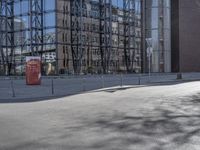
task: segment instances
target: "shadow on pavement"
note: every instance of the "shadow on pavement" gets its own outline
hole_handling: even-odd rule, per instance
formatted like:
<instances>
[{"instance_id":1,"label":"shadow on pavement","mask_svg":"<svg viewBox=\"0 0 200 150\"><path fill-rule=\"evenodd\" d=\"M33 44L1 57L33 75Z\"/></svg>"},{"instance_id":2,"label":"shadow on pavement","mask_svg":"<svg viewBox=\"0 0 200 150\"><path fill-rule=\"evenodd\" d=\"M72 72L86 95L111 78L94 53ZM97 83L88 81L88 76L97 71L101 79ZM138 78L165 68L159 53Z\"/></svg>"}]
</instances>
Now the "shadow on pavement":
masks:
<instances>
[{"instance_id":1,"label":"shadow on pavement","mask_svg":"<svg viewBox=\"0 0 200 150\"><path fill-rule=\"evenodd\" d=\"M53 96L40 97L32 98L18 98L4 99L0 99L0 103L28 103L42 101L46 101L53 100L65 97L76 95L77 94L69 94L67 95Z\"/></svg>"},{"instance_id":2,"label":"shadow on pavement","mask_svg":"<svg viewBox=\"0 0 200 150\"><path fill-rule=\"evenodd\" d=\"M78 121L73 125L68 122L61 128L62 132L57 133L57 126L55 126L55 131L53 132L53 136L48 136L43 139L39 139L30 143L23 143L17 146L12 150L24 150L30 146L34 149L44 148L48 149L50 146L52 149L87 150L92 150L96 149L103 150L162 150L180 149L178 150L186 149L188 150L197 148L192 148L192 146L200 146L199 142L200 136L200 93L192 96L182 97L177 99L173 99L165 100L163 103L156 106L149 110L144 108L138 111L138 113L128 114L122 112L116 111L112 115L108 115L102 112L101 117L93 118L88 118L87 114L84 118L77 118ZM181 147L186 145L190 143L189 147ZM57 142L53 141L58 138ZM64 142L60 145L60 141Z\"/></svg>"},{"instance_id":3,"label":"shadow on pavement","mask_svg":"<svg viewBox=\"0 0 200 150\"><path fill-rule=\"evenodd\" d=\"M94 135L94 133L100 137L96 137L88 143L77 144L71 145L66 145L67 148L79 150L92 150L94 149L109 150L113 149L118 150L124 150L132 147L132 149L137 150L142 149L155 150L174 149L178 148L182 149L181 146L190 143L190 146L199 145L200 148L200 144L195 142L196 139L199 142L200 136L200 108L192 113L187 113L188 111L183 109L188 106L193 107L200 107L200 95L192 97L192 99L198 97L198 99L194 99L194 101L186 102L183 101L179 107L179 112L185 112L183 113L178 113L176 108L172 108L175 110L170 110L166 108L155 108L150 112L146 115L136 116L132 116L117 112L116 112L114 116L106 116L102 115L102 117L93 120L87 121L88 120L83 121L81 125L74 127L68 127L64 130L67 130L69 135L73 136L82 134L87 133L89 137ZM62 135L61 138L67 138L67 135ZM191 149L191 147L189 148L186 147L186 149Z\"/></svg>"},{"instance_id":4,"label":"shadow on pavement","mask_svg":"<svg viewBox=\"0 0 200 150\"><path fill-rule=\"evenodd\" d=\"M146 87L161 86L165 86L176 85L185 83L194 82L196 81L174 81L172 82L164 82L150 83L146 85L133 85L135 86L131 85L125 85L121 87L116 87L118 88L114 87L111 87L106 89L102 89L94 91L91 92L103 92L114 93L114 92L126 90L136 88Z\"/></svg>"}]
</instances>

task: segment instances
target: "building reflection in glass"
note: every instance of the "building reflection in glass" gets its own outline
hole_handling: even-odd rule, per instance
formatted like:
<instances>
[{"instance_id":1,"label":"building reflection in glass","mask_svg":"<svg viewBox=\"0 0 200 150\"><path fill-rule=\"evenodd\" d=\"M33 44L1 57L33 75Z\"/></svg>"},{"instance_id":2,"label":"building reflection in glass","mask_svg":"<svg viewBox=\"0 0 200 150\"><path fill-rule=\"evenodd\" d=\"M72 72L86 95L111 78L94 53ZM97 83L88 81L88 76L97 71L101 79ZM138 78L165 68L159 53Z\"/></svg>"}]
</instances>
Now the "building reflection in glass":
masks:
<instances>
[{"instance_id":1,"label":"building reflection in glass","mask_svg":"<svg viewBox=\"0 0 200 150\"><path fill-rule=\"evenodd\" d=\"M105 56L106 58L104 62L108 66L106 71L106 73L123 72L127 72L127 63L131 72L141 72L141 60L142 62L141 53L141 0L130 0L130 4L126 1L130 6L125 5L125 0L114 0L104 1L104 8L100 8L100 0L82 0L82 22L74 23L76 20L80 20L80 14L76 15L78 12L73 11L77 8L71 8L71 4L76 0L68 1L70 0L40 0L42 3L43 9L41 13L32 12L32 14L42 16L42 28L38 29L42 37L36 37L42 39L42 44L39 44L39 49L36 55L40 55L42 59L42 73L48 75L60 73L74 74L75 69L74 65L77 60L74 60L73 48L83 53L77 57L81 57L81 61L79 62L81 73L102 73L102 60L103 62L102 54L102 48L105 52L109 51L109 56ZM32 47L39 43L32 42L37 40L30 35L35 33L38 30L30 31L35 28L31 21L30 4L30 0L15 0L13 5L14 31L14 58L11 63L13 63L12 74L24 74L25 57L33 54L32 51ZM77 35L81 35L81 42L75 40L79 40ZM76 47L77 45L81 45L81 49ZM124 51L128 49L126 57ZM129 22L129 27L124 27L128 24ZM4 43L4 47L9 46ZM127 15L129 19L124 18ZM104 19L102 16L104 12ZM106 27L103 26L107 23ZM6 14L4 11L2 14Z\"/></svg>"},{"instance_id":2,"label":"building reflection in glass","mask_svg":"<svg viewBox=\"0 0 200 150\"><path fill-rule=\"evenodd\" d=\"M147 0L146 3L146 7L145 11L146 17L146 38L152 38L153 44L153 49L152 60L151 64L152 72L171 72L171 37L171 33L170 13L171 12L170 5L170 0Z\"/></svg>"}]
</instances>

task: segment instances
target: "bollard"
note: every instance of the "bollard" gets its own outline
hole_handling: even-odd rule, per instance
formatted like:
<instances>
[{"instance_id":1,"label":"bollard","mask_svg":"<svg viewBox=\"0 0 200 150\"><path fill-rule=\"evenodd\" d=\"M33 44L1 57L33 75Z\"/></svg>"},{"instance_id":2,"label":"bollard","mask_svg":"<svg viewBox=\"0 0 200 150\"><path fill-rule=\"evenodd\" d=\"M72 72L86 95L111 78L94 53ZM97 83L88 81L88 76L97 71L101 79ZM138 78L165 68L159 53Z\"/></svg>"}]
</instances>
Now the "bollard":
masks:
<instances>
[{"instance_id":1,"label":"bollard","mask_svg":"<svg viewBox=\"0 0 200 150\"><path fill-rule=\"evenodd\" d=\"M178 80L182 79L182 75L183 74L179 73L177 75L177 80Z\"/></svg>"},{"instance_id":2,"label":"bollard","mask_svg":"<svg viewBox=\"0 0 200 150\"><path fill-rule=\"evenodd\" d=\"M105 82L103 74L101 77L102 81L102 88L106 87L105 86Z\"/></svg>"},{"instance_id":3,"label":"bollard","mask_svg":"<svg viewBox=\"0 0 200 150\"><path fill-rule=\"evenodd\" d=\"M139 75L138 81L138 85L141 85L141 76Z\"/></svg>"},{"instance_id":4,"label":"bollard","mask_svg":"<svg viewBox=\"0 0 200 150\"><path fill-rule=\"evenodd\" d=\"M13 79L12 78L11 83L12 93L12 97L15 97L15 92L13 83Z\"/></svg>"},{"instance_id":5,"label":"bollard","mask_svg":"<svg viewBox=\"0 0 200 150\"><path fill-rule=\"evenodd\" d=\"M82 81L82 90L83 92L86 91L85 86L85 78L83 78Z\"/></svg>"},{"instance_id":6,"label":"bollard","mask_svg":"<svg viewBox=\"0 0 200 150\"><path fill-rule=\"evenodd\" d=\"M52 95L54 95L54 80L52 78L51 83L52 91Z\"/></svg>"},{"instance_id":7,"label":"bollard","mask_svg":"<svg viewBox=\"0 0 200 150\"><path fill-rule=\"evenodd\" d=\"M149 73L148 79L148 83L152 82L151 81L151 75Z\"/></svg>"},{"instance_id":8,"label":"bollard","mask_svg":"<svg viewBox=\"0 0 200 150\"><path fill-rule=\"evenodd\" d=\"M121 85L120 85L122 88L123 84L123 77L121 73L120 77Z\"/></svg>"}]
</instances>

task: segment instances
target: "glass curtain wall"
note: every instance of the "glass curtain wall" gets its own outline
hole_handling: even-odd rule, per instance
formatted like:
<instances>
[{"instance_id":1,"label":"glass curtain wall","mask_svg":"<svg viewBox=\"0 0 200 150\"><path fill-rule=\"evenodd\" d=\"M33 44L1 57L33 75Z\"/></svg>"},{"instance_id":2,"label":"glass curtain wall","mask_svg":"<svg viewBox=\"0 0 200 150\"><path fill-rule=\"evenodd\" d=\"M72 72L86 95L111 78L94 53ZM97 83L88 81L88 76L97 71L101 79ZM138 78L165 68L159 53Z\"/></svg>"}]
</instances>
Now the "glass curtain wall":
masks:
<instances>
[{"instance_id":1,"label":"glass curtain wall","mask_svg":"<svg viewBox=\"0 0 200 150\"><path fill-rule=\"evenodd\" d=\"M57 61L56 46L57 43L56 38L56 0L43 0L44 13L43 14L43 52L42 56L43 64L43 74L48 75L56 74L57 73L56 69L57 65L56 59Z\"/></svg>"},{"instance_id":2,"label":"glass curtain wall","mask_svg":"<svg viewBox=\"0 0 200 150\"><path fill-rule=\"evenodd\" d=\"M67 73L71 74L78 73L106 73L123 72L127 72L126 59L129 61L128 66L132 72L140 72L141 70L141 8L141 4L140 0L127 0L127 7L124 0L82 0L82 2L79 0L67 1L61 0L57 0L57 11L56 15L57 21L57 37L58 43L57 47L58 65L58 73ZM125 32L131 35L130 36L129 41L126 41L125 36ZM125 57L125 49L130 50L128 54L128 58ZM126 26L129 20L130 26L125 28L125 24ZM129 19L125 18L125 12ZM82 4L82 13L80 10ZM125 42L127 46L125 48ZM124 6L127 10L125 11ZM128 40L128 34L127 35Z\"/></svg>"},{"instance_id":3,"label":"glass curtain wall","mask_svg":"<svg viewBox=\"0 0 200 150\"><path fill-rule=\"evenodd\" d=\"M38 43L32 41L36 41L35 36L36 32L34 29L37 23L35 22L34 21L33 16L36 15L40 15L39 18L40 18L42 23L42 27L39 27L38 30L40 32L39 39L42 39L42 44L38 45L39 49L37 55L41 56L42 60L43 66L42 70L43 74L54 74L55 72L55 68L56 54L55 52L56 48L55 33L56 29L55 12L55 0L42 0L38 7L42 9L41 12L37 12L37 9L35 5L33 5L34 1L35 0L14 0L13 6L13 13L14 31L13 29L14 35L14 55L12 65L12 69L11 74L22 75L25 73L25 57L31 55L33 55L32 51L33 47ZM9 18L10 17L5 14L5 17ZM2 74L6 74L5 72Z\"/></svg>"},{"instance_id":4,"label":"glass curtain wall","mask_svg":"<svg viewBox=\"0 0 200 150\"><path fill-rule=\"evenodd\" d=\"M13 14L12 16L14 24L13 30L14 38L14 54L12 74L24 75L25 71L25 57L31 55L41 56L42 60L42 75L60 74L101 73L134 72L141 72L141 0L36 0L13 0ZM41 18L41 26L36 28L37 24L35 17ZM40 1L39 6L33 5L33 3ZM4 11L6 19L10 18ZM41 12L37 11L40 6ZM40 33L36 37L36 33ZM40 40L38 44L38 39Z\"/></svg>"},{"instance_id":5,"label":"glass curtain wall","mask_svg":"<svg viewBox=\"0 0 200 150\"><path fill-rule=\"evenodd\" d=\"M146 12L145 10L146 18L146 38L151 38L152 40L152 44L153 52L151 58L151 71L154 72L171 72L171 43L170 39L171 35L170 31L170 11L171 13L170 6L170 0L146 0ZM147 49L148 45L146 45Z\"/></svg>"}]
</instances>

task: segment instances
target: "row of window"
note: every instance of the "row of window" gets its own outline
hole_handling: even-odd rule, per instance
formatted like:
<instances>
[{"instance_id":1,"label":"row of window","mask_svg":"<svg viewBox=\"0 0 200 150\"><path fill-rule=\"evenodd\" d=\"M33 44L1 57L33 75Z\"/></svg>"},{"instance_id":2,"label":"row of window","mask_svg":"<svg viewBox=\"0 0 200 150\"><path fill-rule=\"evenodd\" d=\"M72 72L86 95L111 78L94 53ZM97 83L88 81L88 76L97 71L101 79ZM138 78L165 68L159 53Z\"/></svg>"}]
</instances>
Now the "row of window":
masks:
<instances>
[{"instance_id":1,"label":"row of window","mask_svg":"<svg viewBox=\"0 0 200 150\"><path fill-rule=\"evenodd\" d=\"M103 31L104 33L108 33L109 35L110 31L111 30L112 30L112 34L118 34L123 35L124 33L124 26L120 25L119 25L116 27L104 27L104 25L103 23L101 28L100 29L99 25L92 23L83 23L83 27L82 29L83 31L98 32ZM139 29L140 28L136 28L138 29L137 31L136 29L133 25L132 27L128 28L126 28L130 30L130 35L134 35L138 37L142 36L141 35L141 33ZM72 29L74 30L79 27L75 27L75 26L74 22L72 25ZM66 21L63 21L63 25L67 24L66 23ZM115 24L112 25L115 26Z\"/></svg>"},{"instance_id":2,"label":"row of window","mask_svg":"<svg viewBox=\"0 0 200 150\"><path fill-rule=\"evenodd\" d=\"M100 41L100 37L98 36L90 35L86 36L88 35L82 35L82 41L85 45L87 42L87 44L91 42L93 44L99 44ZM124 46L124 39L125 41L124 36L122 39L122 37L118 39L118 37L116 36L111 38L112 43L113 46L118 46L119 43L119 46ZM134 47L135 45L135 48L140 49L141 45L140 40L138 41L137 42L135 38L131 38L125 43L128 44L129 44L130 41L130 47ZM111 43L108 42L110 42L110 38L108 37L102 37L101 40L101 44L105 45L103 44L106 44L104 43L111 44ZM63 34L63 42L66 42L68 37L67 34ZM75 34L74 36L73 34L72 39L74 39L73 42L76 43L77 41Z\"/></svg>"}]
</instances>

